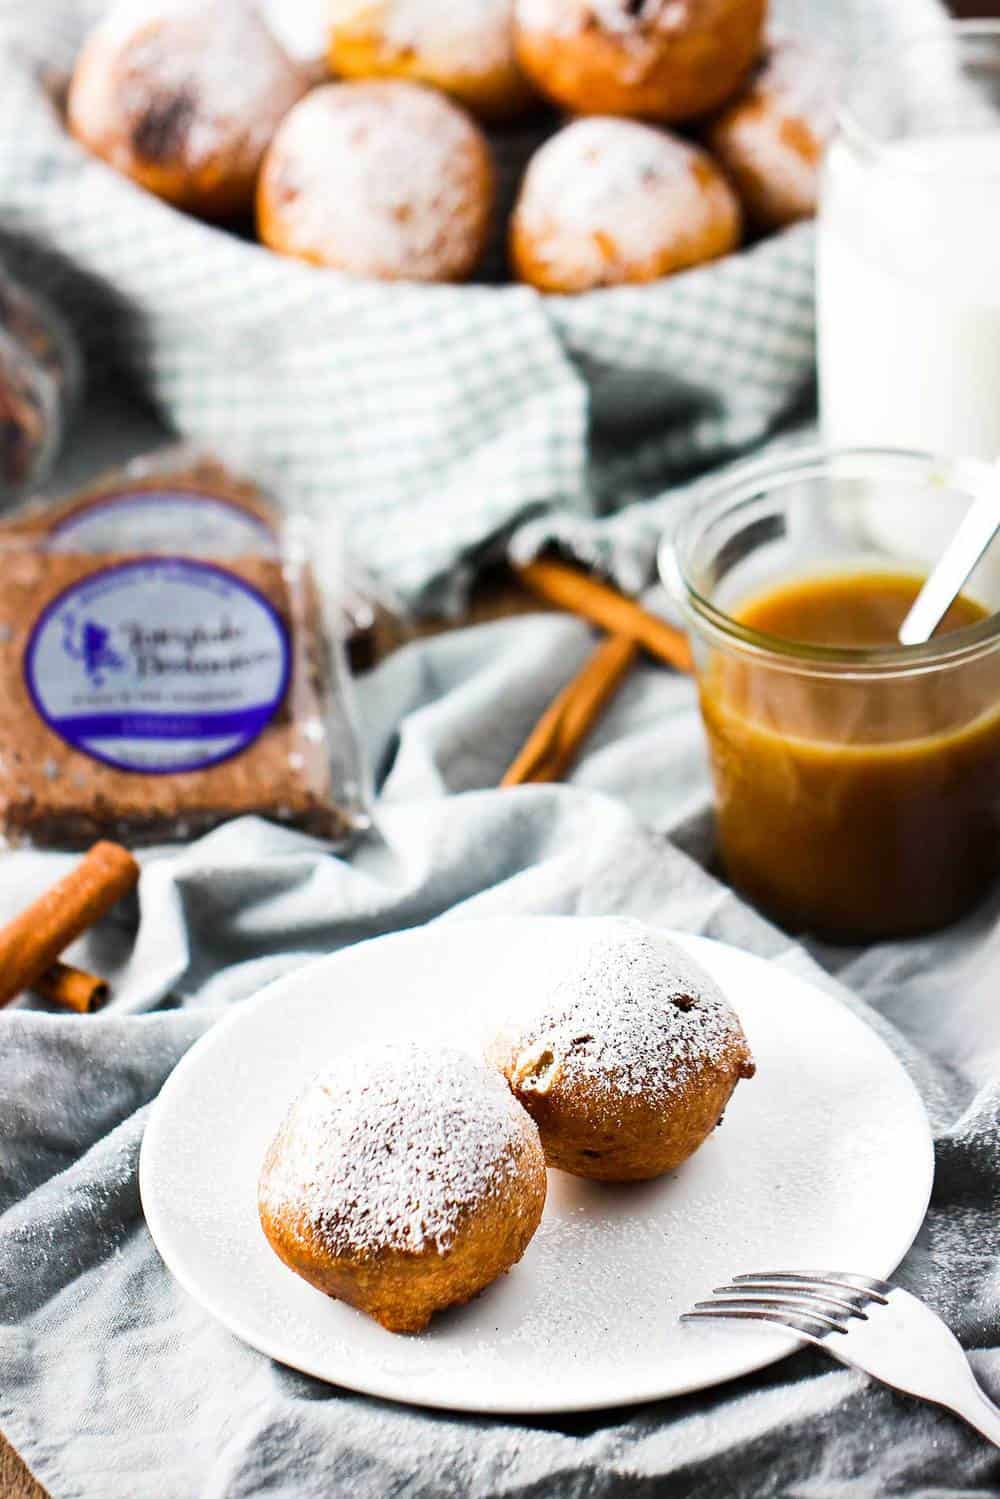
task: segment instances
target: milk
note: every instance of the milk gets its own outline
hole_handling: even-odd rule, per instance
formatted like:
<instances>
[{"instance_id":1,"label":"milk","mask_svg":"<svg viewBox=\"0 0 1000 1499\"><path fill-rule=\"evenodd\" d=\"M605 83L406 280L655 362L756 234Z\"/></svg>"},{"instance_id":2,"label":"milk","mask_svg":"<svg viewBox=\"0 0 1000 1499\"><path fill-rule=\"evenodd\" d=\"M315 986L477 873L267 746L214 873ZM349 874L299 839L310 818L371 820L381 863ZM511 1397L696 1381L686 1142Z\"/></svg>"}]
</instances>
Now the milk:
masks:
<instances>
[{"instance_id":1,"label":"milk","mask_svg":"<svg viewBox=\"0 0 1000 1499\"><path fill-rule=\"evenodd\" d=\"M919 449L947 456L1000 460L1000 129L974 133L910 138L865 152L843 137L832 143L825 167L817 250L817 306L821 425L825 441L838 446L872 445ZM948 537L928 506L902 514L913 555L934 562Z\"/></svg>"},{"instance_id":2,"label":"milk","mask_svg":"<svg viewBox=\"0 0 1000 1499\"><path fill-rule=\"evenodd\" d=\"M882 445L929 449L953 456L1000 457L1000 130L994 133L907 140L881 148L875 161L862 161L844 139L834 142L826 167L817 252L818 337L822 427L825 439L839 445Z\"/></svg>"}]
</instances>

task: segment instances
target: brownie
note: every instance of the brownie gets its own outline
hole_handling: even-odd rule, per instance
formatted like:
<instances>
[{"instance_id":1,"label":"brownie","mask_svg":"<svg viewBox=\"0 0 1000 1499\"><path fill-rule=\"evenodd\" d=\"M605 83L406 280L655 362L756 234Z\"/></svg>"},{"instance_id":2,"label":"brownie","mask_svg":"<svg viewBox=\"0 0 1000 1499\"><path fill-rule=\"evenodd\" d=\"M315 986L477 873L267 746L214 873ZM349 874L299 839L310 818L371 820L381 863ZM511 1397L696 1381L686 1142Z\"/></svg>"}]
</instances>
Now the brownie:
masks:
<instances>
[{"instance_id":1,"label":"brownie","mask_svg":"<svg viewBox=\"0 0 1000 1499\"><path fill-rule=\"evenodd\" d=\"M351 760L346 747L330 743L330 666L317 593L307 569L263 555L228 559L217 569L236 578L262 596L286 630L290 648L288 685L273 717L237 754L199 769L150 772L119 769L74 746L43 719L27 680L25 661L33 630L49 604L82 579L141 560L133 554L100 555L46 551L27 538L9 537L1 550L5 584L0 602L0 827L10 842L73 847L109 835L127 843L194 837L228 818L254 813L339 843L357 828L356 787L348 785L338 797L334 766Z\"/></svg>"}]
</instances>

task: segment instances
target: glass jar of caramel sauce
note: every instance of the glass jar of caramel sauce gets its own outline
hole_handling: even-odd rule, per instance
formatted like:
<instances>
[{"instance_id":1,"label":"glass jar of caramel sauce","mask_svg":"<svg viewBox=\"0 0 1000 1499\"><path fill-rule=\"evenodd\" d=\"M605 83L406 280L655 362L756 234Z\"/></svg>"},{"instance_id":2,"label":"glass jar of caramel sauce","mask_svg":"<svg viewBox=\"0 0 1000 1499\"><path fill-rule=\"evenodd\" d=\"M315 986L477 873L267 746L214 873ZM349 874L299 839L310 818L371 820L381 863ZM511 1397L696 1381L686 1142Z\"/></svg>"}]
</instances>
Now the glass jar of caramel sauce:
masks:
<instances>
[{"instance_id":1,"label":"glass jar of caramel sauce","mask_svg":"<svg viewBox=\"0 0 1000 1499\"><path fill-rule=\"evenodd\" d=\"M782 925L836 941L867 941L912 935L947 925L975 906L1000 871L1000 568L987 556L927 646L901 647L896 634L934 561L925 538L953 535L980 484L995 481L983 464L956 464L913 453L856 450L806 453L739 467L716 485L699 489L672 541L661 550L661 569L689 624L715 790L718 846L726 877Z\"/></svg>"}]
</instances>

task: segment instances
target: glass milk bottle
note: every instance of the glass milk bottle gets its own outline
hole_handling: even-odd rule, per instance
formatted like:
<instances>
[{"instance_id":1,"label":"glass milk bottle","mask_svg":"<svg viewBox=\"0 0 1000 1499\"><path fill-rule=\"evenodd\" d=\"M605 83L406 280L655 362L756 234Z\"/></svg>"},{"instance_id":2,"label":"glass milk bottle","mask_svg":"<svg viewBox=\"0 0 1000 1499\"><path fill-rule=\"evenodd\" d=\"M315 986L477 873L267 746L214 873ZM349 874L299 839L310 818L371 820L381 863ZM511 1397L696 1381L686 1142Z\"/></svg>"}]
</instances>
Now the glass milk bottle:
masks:
<instances>
[{"instance_id":1,"label":"glass milk bottle","mask_svg":"<svg viewBox=\"0 0 1000 1499\"><path fill-rule=\"evenodd\" d=\"M823 170L817 246L817 321L821 432L832 447L872 446L934 451L945 456L1000 461L1000 23L951 23L943 19L935 30L859 62ZM871 541L888 544L883 526L908 539L911 561L930 568L949 539L940 510L913 497L894 512L871 506ZM994 546L973 581L1000 578L1000 547Z\"/></svg>"},{"instance_id":2,"label":"glass milk bottle","mask_svg":"<svg viewBox=\"0 0 1000 1499\"><path fill-rule=\"evenodd\" d=\"M860 63L824 167L817 251L818 342L821 418L824 440L835 446L875 445L928 450L958 457L1000 460L1000 23L942 24L937 30Z\"/></svg>"}]
</instances>

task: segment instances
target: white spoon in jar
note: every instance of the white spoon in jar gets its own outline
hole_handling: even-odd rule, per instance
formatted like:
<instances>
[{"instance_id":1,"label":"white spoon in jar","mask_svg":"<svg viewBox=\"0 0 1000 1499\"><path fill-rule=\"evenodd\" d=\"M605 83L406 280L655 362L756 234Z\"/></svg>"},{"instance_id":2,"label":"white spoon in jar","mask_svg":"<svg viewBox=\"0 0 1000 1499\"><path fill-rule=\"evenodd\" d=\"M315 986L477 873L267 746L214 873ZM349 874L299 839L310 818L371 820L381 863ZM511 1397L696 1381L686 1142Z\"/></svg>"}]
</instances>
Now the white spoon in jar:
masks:
<instances>
[{"instance_id":1,"label":"white spoon in jar","mask_svg":"<svg viewBox=\"0 0 1000 1499\"><path fill-rule=\"evenodd\" d=\"M1000 530L1000 463L993 465L974 465L978 470L969 486L975 498L954 536L923 586L899 629L898 640L904 646L924 644L929 641Z\"/></svg>"}]
</instances>

